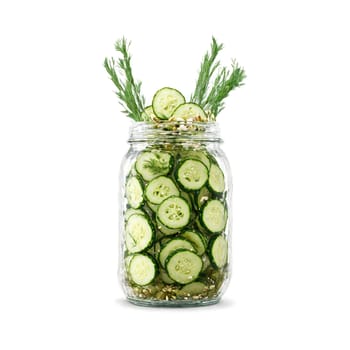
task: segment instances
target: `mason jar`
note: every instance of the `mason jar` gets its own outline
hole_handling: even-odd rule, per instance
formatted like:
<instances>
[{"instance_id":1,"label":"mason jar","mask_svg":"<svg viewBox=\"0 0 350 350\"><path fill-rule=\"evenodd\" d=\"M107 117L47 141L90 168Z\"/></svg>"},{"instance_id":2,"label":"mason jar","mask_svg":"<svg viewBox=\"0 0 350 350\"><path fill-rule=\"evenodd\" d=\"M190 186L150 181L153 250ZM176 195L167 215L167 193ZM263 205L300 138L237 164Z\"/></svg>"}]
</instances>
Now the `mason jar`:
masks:
<instances>
[{"instance_id":1,"label":"mason jar","mask_svg":"<svg viewBox=\"0 0 350 350\"><path fill-rule=\"evenodd\" d=\"M119 278L127 300L136 305L149 306L195 306L215 304L220 300L229 282L231 259L231 178L229 165L226 157L220 146L222 142L217 123L173 122L154 123L134 122L131 127L128 142L130 147L122 162L120 174L120 240Z\"/></svg>"}]
</instances>

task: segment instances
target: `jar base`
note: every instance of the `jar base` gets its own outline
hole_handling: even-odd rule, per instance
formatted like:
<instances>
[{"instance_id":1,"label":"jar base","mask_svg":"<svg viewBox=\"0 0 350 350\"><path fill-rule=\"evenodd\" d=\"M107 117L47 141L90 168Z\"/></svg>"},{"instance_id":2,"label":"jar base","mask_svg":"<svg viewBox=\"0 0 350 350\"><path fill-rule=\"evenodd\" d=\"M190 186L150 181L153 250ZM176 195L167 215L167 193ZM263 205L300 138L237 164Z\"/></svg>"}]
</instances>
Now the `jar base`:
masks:
<instances>
[{"instance_id":1,"label":"jar base","mask_svg":"<svg viewBox=\"0 0 350 350\"><path fill-rule=\"evenodd\" d=\"M204 300L170 300L172 301L166 300L158 300L160 301L152 300L138 299L130 297L127 297L128 302L129 302L134 305L138 306L147 307L164 307L175 308L190 307L194 307L207 306L214 305L220 302L220 298Z\"/></svg>"}]
</instances>

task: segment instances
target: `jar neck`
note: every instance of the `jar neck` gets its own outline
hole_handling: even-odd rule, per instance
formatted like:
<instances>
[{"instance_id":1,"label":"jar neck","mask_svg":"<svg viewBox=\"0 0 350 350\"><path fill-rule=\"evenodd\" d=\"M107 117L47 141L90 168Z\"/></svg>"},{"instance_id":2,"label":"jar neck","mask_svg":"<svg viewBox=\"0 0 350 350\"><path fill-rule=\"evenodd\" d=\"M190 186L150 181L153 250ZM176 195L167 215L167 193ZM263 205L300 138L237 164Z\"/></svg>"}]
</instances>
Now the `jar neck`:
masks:
<instances>
[{"instance_id":1,"label":"jar neck","mask_svg":"<svg viewBox=\"0 0 350 350\"><path fill-rule=\"evenodd\" d=\"M153 142L182 143L191 141L203 143L221 143L220 132L218 124L213 122L209 123L191 122L164 122L160 123L146 122L133 122L130 128L128 143L149 142Z\"/></svg>"}]
</instances>

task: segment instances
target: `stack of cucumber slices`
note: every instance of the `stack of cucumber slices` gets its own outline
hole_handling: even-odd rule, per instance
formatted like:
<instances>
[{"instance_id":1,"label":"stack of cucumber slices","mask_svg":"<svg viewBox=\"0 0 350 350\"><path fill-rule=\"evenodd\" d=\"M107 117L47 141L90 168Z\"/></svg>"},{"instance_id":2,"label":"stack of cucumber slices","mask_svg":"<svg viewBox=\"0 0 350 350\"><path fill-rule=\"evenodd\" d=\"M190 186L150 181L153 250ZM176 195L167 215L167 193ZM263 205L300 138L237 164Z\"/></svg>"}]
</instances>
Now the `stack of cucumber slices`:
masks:
<instances>
[{"instance_id":1,"label":"stack of cucumber slices","mask_svg":"<svg viewBox=\"0 0 350 350\"><path fill-rule=\"evenodd\" d=\"M162 122L166 121L173 122L208 122L208 116L198 104L191 102L186 103L185 98L179 91L173 88L166 87L157 91L154 96L152 101L152 105L146 107L142 114L142 119L145 121Z\"/></svg>"},{"instance_id":2,"label":"stack of cucumber slices","mask_svg":"<svg viewBox=\"0 0 350 350\"><path fill-rule=\"evenodd\" d=\"M138 154L126 179L125 188L126 205L124 214L125 224L125 268L126 282L130 287L146 288L151 286L150 290L154 290L153 299L162 299L161 288L170 287L176 291L176 298L181 299L201 295L213 295L218 291L227 271L228 245L225 230L227 220L226 189L224 174L216 158L204 148L193 150L184 149L179 146L150 146ZM183 97L175 90L164 94L164 88L154 96L152 112L159 118L184 118L183 111L191 108L195 115L202 112L199 106L184 103Z\"/></svg>"}]
</instances>

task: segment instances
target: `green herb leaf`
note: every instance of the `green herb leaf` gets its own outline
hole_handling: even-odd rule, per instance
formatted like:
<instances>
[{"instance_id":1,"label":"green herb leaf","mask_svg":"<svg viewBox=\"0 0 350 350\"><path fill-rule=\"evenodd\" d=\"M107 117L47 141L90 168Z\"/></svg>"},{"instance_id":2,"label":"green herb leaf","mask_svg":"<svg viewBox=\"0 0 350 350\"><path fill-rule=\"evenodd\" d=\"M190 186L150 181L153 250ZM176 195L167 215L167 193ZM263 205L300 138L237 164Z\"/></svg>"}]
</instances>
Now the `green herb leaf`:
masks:
<instances>
[{"instance_id":1,"label":"green herb leaf","mask_svg":"<svg viewBox=\"0 0 350 350\"><path fill-rule=\"evenodd\" d=\"M202 105L204 101L212 75L216 71L220 64L220 62L216 62L216 58L218 54L223 48L223 44L218 44L215 38L213 36L212 38L211 51L206 53L202 61L194 93L191 97L191 102L194 102L200 105Z\"/></svg>"},{"instance_id":2,"label":"green herb leaf","mask_svg":"<svg viewBox=\"0 0 350 350\"><path fill-rule=\"evenodd\" d=\"M124 38L116 42L115 47L116 51L120 53L122 57L115 62L114 58L109 59L105 57L104 66L110 77L117 89L116 93L120 100L120 104L123 106L124 110L123 112L136 121L142 121L142 111L144 110L145 100L141 93L141 82L136 82L133 76L131 65L131 56L129 53L129 47L130 43Z\"/></svg>"},{"instance_id":3,"label":"green herb leaf","mask_svg":"<svg viewBox=\"0 0 350 350\"><path fill-rule=\"evenodd\" d=\"M238 87L243 85L243 81L246 76L243 68L239 67L237 63L233 61L231 66L233 71L231 71L225 67L221 69L216 78L205 102L203 105L205 110L210 110L213 115L216 116L221 112L224 107L224 103L223 101L229 94L233 90Z\"/></svg>"},{"instance_id":4,"label":"green herb leaf","mask_svg":"<svg viewBox=\"0 0 350 350\"><path fill-rule=\"evenodd\" d=\"M148 160L144 162L144 168L147 168L153 174L164 174L168 169L168 164L167 164L161 161L158 155L154 155L157 157Z\"/></svg>"},{"instance_id":5,"label":"green herb leaf","mask_svg":"<svg viewBox=\"0 0 350 350\"><path fill-rule=\"evenodd\" d=\"M223 44L218 44L214 37L212 37L211 52L207 52L203 58L194 94L191 97L191 101L200 105L207 111L209 120L215 120L217 115L221 112L224 107L224 100L229 94L233 90L237 87L241 86L246 76L244 69L238 66L237 61L232 61L231 70L229 68L220 66L220 61L216 61L219 51L223 49Z\"/></svg>"}]
</instances>

